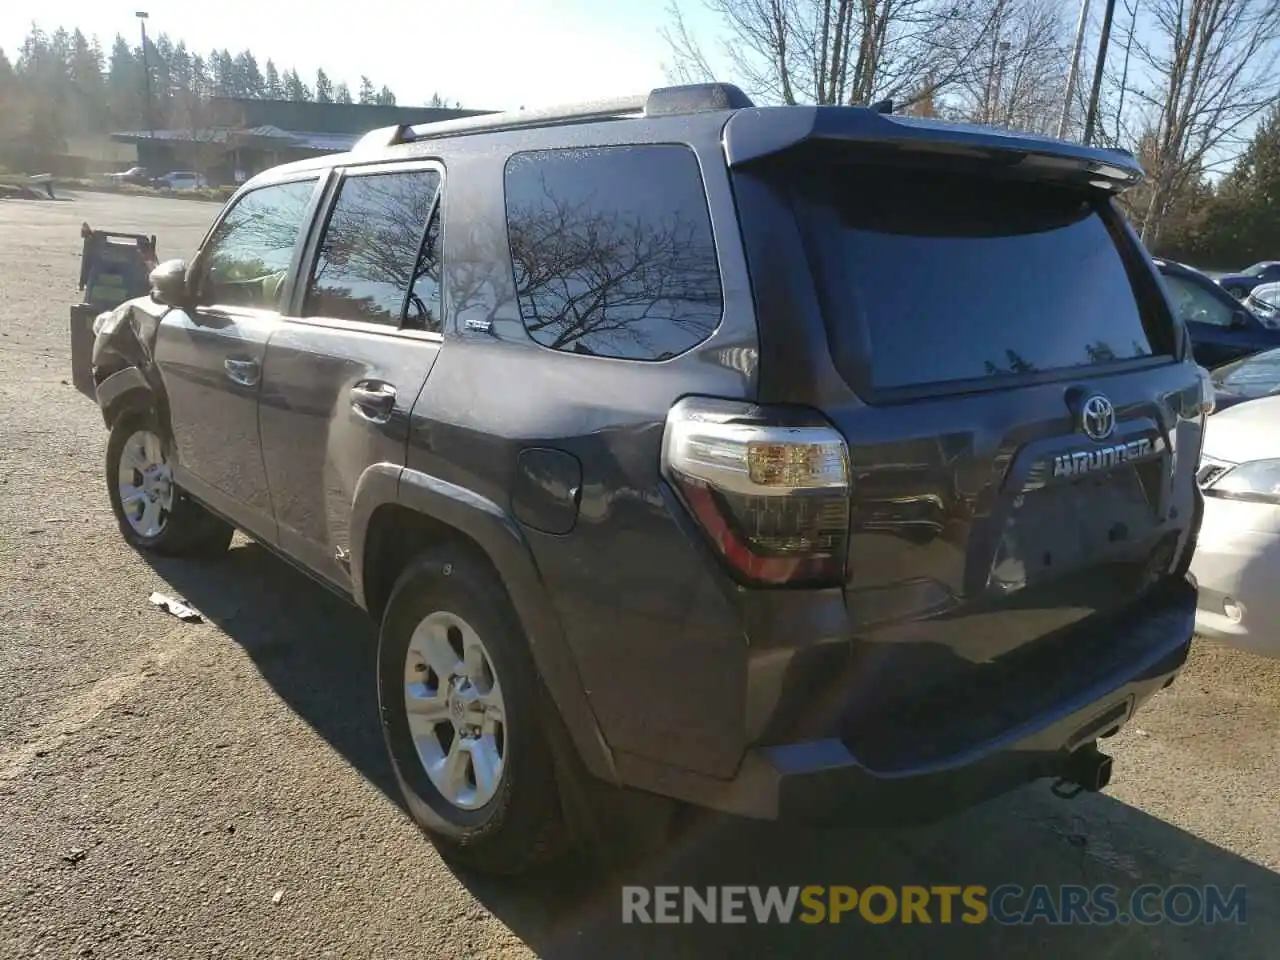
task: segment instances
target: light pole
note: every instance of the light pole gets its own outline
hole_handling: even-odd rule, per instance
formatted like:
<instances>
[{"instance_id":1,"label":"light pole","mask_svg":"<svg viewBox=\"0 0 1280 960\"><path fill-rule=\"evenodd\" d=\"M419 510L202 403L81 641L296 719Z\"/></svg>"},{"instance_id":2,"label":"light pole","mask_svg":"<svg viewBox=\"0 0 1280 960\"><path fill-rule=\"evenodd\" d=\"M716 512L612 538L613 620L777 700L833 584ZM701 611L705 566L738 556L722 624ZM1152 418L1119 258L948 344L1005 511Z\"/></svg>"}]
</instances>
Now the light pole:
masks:
<instances>
[{"instance_id":1,"label":"light pole","mask_svg":"<svg viewBox=\"0 0 1280 960\"><path fill-rule=\"evenodd\" d=\"M146 119L150 138L154 141L154 121L152 109L152 103L151 80L150 76L146 27L146 21L149 15L146 11L137 11L135 15L139 20L141 28L142 54L144 73L144 88Z\"/></svg>"}]
</instances>

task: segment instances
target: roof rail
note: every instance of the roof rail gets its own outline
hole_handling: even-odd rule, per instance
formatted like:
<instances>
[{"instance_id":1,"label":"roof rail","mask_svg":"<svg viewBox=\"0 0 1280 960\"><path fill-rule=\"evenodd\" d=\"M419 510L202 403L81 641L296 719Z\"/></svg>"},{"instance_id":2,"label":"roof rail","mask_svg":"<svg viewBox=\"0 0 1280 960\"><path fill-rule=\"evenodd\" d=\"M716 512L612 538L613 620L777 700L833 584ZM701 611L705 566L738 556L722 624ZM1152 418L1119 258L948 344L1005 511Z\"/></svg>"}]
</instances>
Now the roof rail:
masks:
<instances>
[{"instance_id":1,"label":"roof rail","mask_svg":"<svg viewBox=\"0 0 1280 960\"><path fill-rule=\"evenodd\" d=\"M461 135L630 118L670 116L753 107L752 101L733 84L707 83L654 89L650 93L546 108L486 114L421 124L402 124L376 129L364 135L353 147L354 151Z\"/></svg>"}]
</instances>

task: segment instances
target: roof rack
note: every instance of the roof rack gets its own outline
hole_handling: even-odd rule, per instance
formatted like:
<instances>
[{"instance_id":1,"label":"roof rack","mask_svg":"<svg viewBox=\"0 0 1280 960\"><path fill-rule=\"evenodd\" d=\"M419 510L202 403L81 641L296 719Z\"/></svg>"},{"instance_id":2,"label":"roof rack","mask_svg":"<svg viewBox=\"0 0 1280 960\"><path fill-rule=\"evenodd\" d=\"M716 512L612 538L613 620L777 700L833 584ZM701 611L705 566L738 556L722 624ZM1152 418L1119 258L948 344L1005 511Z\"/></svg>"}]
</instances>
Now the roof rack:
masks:
<instances>
[{"instance_id":1,"label":"roof rack","mask_svg":"<svg viewBox=\"0 0 1280 960\"><path fill-rule=\"evenodd\" d=\"M707 83L654 89L650 93L539 109L502 112L453 119L424 124L402 124L376 129L364 135L353 148L353 152L453 136L632 118L673 116L744 108L755 105L736 85L720 83Z\"/></svg>"}]
</instances>

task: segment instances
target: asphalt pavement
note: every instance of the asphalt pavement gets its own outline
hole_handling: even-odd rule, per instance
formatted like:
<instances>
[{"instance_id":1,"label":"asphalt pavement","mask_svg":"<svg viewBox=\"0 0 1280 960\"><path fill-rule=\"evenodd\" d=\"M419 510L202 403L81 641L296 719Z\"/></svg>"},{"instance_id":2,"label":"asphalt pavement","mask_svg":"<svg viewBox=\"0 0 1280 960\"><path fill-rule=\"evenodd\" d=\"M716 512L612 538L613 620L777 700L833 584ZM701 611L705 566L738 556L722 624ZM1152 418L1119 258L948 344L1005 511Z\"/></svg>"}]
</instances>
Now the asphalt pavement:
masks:
<instances>
[{"instance_id":1,"label":"asphalt pavement","mask_svg":"<svg viewBox=\"0 0 1280 960\"><path fill-rule=\"evenodd\" d=\"M504 885L454 874L400 809L379 736L373 681L373 628L361 614L240 537L226 558L212 562L162 561L136 555L117 535L107 502L103 466L106 434L95 406L70 386L67 308L76 298L80 224L158 234L160 257L190 255L218 208L191 201L87 194L61 201L0 201L0 957L344 958L826 956L1075 957L1271 957L1280 933L1280 664L1202 642L1183 677L1106 746L1116 759L1115 781L1105 793L1062 802L1042 783L923 830L807 830L708 820L661 857L623 878L602 878L571 861ZM621 883L652 885L1033 885L1246 887L1246 922L1214 925L873 924L851 915L838 925L622 924ZM206 616L198 625L171 618L147 602L154 590L185 598Z\"/></svg>"}]
</instances>

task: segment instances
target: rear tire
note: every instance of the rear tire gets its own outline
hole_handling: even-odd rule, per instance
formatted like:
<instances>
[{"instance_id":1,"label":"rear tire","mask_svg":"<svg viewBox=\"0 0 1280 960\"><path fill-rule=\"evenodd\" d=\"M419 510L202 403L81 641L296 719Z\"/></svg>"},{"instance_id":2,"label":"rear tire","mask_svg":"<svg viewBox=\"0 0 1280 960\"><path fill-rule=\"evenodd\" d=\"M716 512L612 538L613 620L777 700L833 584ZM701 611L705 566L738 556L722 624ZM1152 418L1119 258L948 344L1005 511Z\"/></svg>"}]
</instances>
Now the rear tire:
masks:
<instances>
[{"instance_id":1,"label":"rear tire","mask_svg":"<svg viewBox=\"0 0 1280 960\"><path fill-rule=\"evenodd\" d=\"M463 868L499 877L520 874L562 853L566 838L559 802L553 759L543 723L541 685L521 626L503 588L491 571L462 548L449 546L418 557L401 573L384 611L379 638L378 677L380 711L386 744L407 809L446 859Z\"/></svg>"},{"instance_id":2,"label":"rear tire","mask_svg":"<svg viewBox=\"0 0 1280 960\"><path fill-rule=\"evenodd\" d=\"M118 417L112 427L107 447L105 467L109 499L122 536L136 549L169 556L211 556L226 552L234 533L234 528L195 501L172 481L170 443L155 414L149 411L129 411Z\"/></svg>"}]
</instances>

